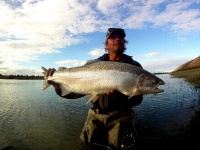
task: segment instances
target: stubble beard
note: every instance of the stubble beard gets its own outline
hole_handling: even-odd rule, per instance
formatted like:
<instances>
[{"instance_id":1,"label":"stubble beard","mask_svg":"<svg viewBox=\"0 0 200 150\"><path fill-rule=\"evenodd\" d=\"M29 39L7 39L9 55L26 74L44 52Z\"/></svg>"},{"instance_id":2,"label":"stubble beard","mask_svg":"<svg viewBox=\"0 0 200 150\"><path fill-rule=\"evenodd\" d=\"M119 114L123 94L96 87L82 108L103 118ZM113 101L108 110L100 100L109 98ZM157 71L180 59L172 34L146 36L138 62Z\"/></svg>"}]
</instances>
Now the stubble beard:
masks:
<instances>
[{"instance_id":1,"label":"stubble beard","mask_svg":"<svg viewBox=\"0 0 200 150\"><path fill-rule=\"evenodd\" d=\"M115 51L117 55L118 54L123 54L124 53L124 49L119 49Z\"/></svg>"}]
</instances>

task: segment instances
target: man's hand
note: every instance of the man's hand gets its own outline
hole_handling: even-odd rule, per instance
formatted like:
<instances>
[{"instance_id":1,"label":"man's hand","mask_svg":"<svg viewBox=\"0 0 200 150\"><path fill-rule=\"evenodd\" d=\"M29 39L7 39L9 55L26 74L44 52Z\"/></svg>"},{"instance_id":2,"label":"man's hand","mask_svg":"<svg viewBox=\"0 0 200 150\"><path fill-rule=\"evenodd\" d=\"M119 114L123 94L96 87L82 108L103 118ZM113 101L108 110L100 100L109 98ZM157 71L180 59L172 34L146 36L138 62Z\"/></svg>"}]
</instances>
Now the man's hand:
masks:
<instances>
[{"instance_id":1,"label":"man's hand","mask_svg":"<svg viewBox=\"0 0 200 150\"><path fill-rule=\"evenodd\" d=\"M109 96L117 95L121 92L119 92L116 90L111 90L107 92L106 95Z\"/></svg>"},{"instance_id":2,"label":"man's hand","mask_svg":"<svg viewBox=\"0 0 200 150\"><path fill-rule=\"evenodd\" d=\"M47 70L46 77L50 76L54 76L53 75L56 70L55 68L50 68Z\"/></svg>"},{"instance_id":3,"label":"man's hand","mask_svg":"<svg viewBox=\"0 0 200 150\"><path fill-rule=\"evenodd\" d=\"M54 76L53 75L56 70L55 68L50 68L47 70L46 77L50 76ZM53 85L56 90L60 90L60 88L58 84L53 81L49 80L47 80L47 83Z\"/></svg>"}]
</instances>

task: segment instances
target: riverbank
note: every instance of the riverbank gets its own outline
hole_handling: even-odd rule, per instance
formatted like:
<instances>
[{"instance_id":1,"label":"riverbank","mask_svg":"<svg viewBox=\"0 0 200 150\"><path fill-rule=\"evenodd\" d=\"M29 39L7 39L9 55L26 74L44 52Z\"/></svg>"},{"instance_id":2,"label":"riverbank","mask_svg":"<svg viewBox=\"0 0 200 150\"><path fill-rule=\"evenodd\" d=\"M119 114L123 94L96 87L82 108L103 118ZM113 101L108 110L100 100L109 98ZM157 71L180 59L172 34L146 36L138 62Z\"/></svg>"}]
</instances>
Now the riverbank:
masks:
<instances>
[{"instance_id":1,"label":"riverbank","mask_svg":"<svg viewBox=\"0 0 200 150\"><path fill-rule=\"evenodd\" d=\"M0 79L9 79L24 80L42 80L45 78L42 76L38 76L30 75L32 76L24 75L1 75L0 73Z\"/></svg>"},{"instance_id":2,"label":"riverbank","mask_svg":"<svg viewBox=\"0 0 200 150\"><path fill-rule=\"evenodd\" d=\"M182 71L178 71L172 72L170 74L177 78L184 78L191 83L196 87L200 88L200 68L194 68L196 69L191 69Z\"/></svg>"}]
</instances>

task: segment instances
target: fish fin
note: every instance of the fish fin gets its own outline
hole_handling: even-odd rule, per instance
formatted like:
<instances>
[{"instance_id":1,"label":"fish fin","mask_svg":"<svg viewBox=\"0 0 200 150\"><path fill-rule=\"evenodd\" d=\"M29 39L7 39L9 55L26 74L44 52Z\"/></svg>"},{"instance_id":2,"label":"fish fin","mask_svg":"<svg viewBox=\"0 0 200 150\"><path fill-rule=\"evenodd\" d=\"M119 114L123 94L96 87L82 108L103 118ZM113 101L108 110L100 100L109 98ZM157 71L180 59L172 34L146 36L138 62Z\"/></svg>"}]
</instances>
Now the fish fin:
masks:
<instances>
[{"instance_id":1,"label":"fish fin","mask_svg":"<svg viewBox=\"0 0 200 150\"><path fill-rule=\"evenodd\" d=\"M133 90L135 91L127 98L129 99L136 95L135 93L137 93L137 89Z\"/></svg>"},{"instance_id":2,"label":"fish fin","mask_svg":"<svg viewBox=\"0 0 200 150\"><path fill-rule=\"evenodd\" d=\"M132 98L134 96L139 95L139 90L138 89L134 89L133 93L128 97L128 99Z\"/></svg>"},{"instance_id":3,"label":"fish fin","mask_svg":"<svg viewBox=\"0 0 200 150\"><path fill-rule=\"evenodd\" d=\"M58 71L62 71L66 69L66 67L60 67L59 66Z\"/></svg>"},{"instance_id":4,"label":"fish fin","mask_svg":"<svg viewBox=\"0 0 200 150\"><path fill-rule=\"evenodd\" d=\"M42 90L46 90L50 85L51 84L48 84L46 80L43 82Z\"/></svg>"},{"instance_id":5,"label":"fish fin","mask_svg":"<svg viewBox=\"0 0 200 150\"><path fill-rule=\"evenodd\" d=\"M51 85L47 83L47 76L46 78L47 69L46 68L42 66L41 68L42 68L44 72L42 72L44 76L45 81L43 83L42 90L45 90Z\"/></svg>"},{"instance_id":6,"label":"fish fin","mask_svg":"<svg viewBox=\"0 0 200 150\"><path fill-rule=\"evenodd\" d=\"M128 99L131 99L132 97L137 95L138 94L133 94L129 96Z\"/></svg>"},{"instance_id":7,"label":"fish fin","mask_svg":"<svg viewBox=\"0 0 200 150\"><path fill-rule=\"evenodd\" d=\"M42 72L44 76L45 81L47 79L46 75L47 73L47 69L46 68L42 66L43 67L41 67L44 72Z\"/></svg>"},{"instance_id":8,"label":"fish fin","mask_svg":"<svg viewBox=\"0 0 200 150\"><path fill-rule=\"evenodd\" d=\"M87 65L95 63L102 61L102 60L95 59L93 60L86 60L88 61L84 64Z\"/></svg>"},{"instance_id":9,"label":"fish fin","mask_svg":"<svg viewBox=\"0 0 200 150\"><path fill-rule=\"evenodd\" d=\"M63 86L64 85L59 85L61 90L61 96L63 96L67 95L71 93L71 91L70 91Z\"/></svg>"},{"instance_id":10,"label":"fish fin","mask_svg":"<svg viewBox=\"0 0 200 150\"><path fill-rule=\"evenodd\" d=\"M88 104L90 102L95 102L99 97L99 95L93 94L95 95L91 95L86 104Z\"/></svg>"}]
</instances>

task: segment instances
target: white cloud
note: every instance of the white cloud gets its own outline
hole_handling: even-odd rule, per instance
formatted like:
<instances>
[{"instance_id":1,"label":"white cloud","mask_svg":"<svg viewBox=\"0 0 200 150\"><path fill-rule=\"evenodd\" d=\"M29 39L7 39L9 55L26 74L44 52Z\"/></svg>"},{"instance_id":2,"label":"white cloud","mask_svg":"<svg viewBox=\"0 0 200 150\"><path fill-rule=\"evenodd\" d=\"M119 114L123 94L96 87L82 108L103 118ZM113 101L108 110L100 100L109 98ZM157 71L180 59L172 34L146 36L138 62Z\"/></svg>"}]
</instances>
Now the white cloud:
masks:
<instances>
[{"instance_id":1,"label":"white cloud","mask_svg":"<svg viewBox=\"0 0 200 150\"><path fill-rule=\"evenodd\" d=\"M193 32L198 31L200 30L200 26L197 24L200 24L200 18L199 20L200 14L199 9L189 9L189 8L193 3L194 5L193 1L179 1L177 2L168 4L167 6L166 4L166 9L154 17L155 21L153 22L155 26L164 26L168 27L172 30L178 32Z\"/></svg>"},{"instance_id":2,"label":"white cloud","mask_svg":"<svg viewBox=\"0 0 200 150\"><path fill-rule=\"evenodd\" d=\"M161 56L162 56L162 53L160 52L152 52L145 54L142 56L148 57Z\"/></svg>"},{"instance_id":3,"label":"white cloud","mask_svg":"<svg viewBox=\"0 0 200 150\"><path fill-rule=\"evenodd\" d=\"M100 56L104 54L105 52L105 50L103 49L95 49L89 52L89 54L93 56Z\"/></svg>"},{"instance_id":4,"label":"white cloud","mask_svg":"<svg viewBox=\"0 0 200 150\"><path fill-rule=\"evenodd\" d=\"M107 1L103 0L99 0L97 3L97 8L105 15L109 14L107 15L116 14L117 12L119 7L121 7L128 1L124 0L126 1L116 0L115 1L114 3L113 0L105 0Z\"/></svg>"},{"instance_id":5,"label":"white cloud","mask_svg":"<svg viewBox=\"0 0 200 150\"><path fill-rule=\"evenodd\" d=\"M179 40L183 42L187 40L187 39L182 37L178 37L178 41Z\"/></svg>"},{"instance_id":6,"label":"white cloud","mask_svg":"<svg viewBox=\"0 0 200 150\"><path fill-rule=\"evenodd\" d=\"M170 29L175 32L195 32L200 31L200 12L197 7L192 8L191 6L200 3L199 1L171 1L169 2L165 0L132 0L134 1L124 0L105 0L90 1L84 0L9 0L11 1L4 0L0 0L0 7L0 71L5 72L10 69L16 68L20 69L29 68L21 63L37 60L42 55L57 53L59 53L59 48L65 48L73 44L77 44L85 41L84 34L91 33L97 31L104 31L109 27L122 27L126 29L139 29L144 28L148 25L149 27ZM90 52L89 55L97 56L103 53L101 50L97 49ZM159 55L159 53L153 53L146 56L154 56ZM160 8L161 4L164 9ZM78 64L80 62L73 62ZM2 68L8 68L3 70Z\"/></svg>"},{"instance_id":7,"label":"white cloud","mask_svg":"<svg viewBox=\"0 0 200 150\"><path fill-rule=\"evenodd\" d=\"M76 60L62 60L64 61L59 61L55 63L57 64L61 67L74 67L83 65L87 62L86 61Z\"/></svg>"},{"instance_id":8,"label":"white cloud","mask_svg":"<svg viewBox=\"0 0 200 150\"><path fill-rule=\"evenodd\" d=\"M40 68L32 67L31 68L29 67L22 66L18 63L16 62L4 61L4 63L0 65L0 72L1 70L0 74L7 75L12 75L10 74L15 75L41 75L41 72L40 71L36 71L36 70L40 70Z\"/></svg>"},{"instance_id":9,"label":"white cloud","mask_svg":"<svg viewBox=\"0 0 200 150\"><path fill-rule=\"evenodd\" d=\"M37 60L40 55L56 53L60 53L56 48L63 48L69 45L74 44L85 41L81 36L75 34L80 33L77 29L74 33L72 29L68 31L68 21L74 20L71 25L75 24L81 28L80 24L76 24L76 18L73 18L73 15L69 16L66 16L72 14L76 15L81 9L74 10L78 2L74 1L72 5L75 5L70 9L65 8L71 6L67 2L62 0L56 1L46 0L42 1L38 0L34 1L27 0L25 1L21 1L21 5L15 8L11 7L10 8L11 4L7 4L7 1L0 1L0 16L1 20L0 25L0 59L5 63L1 63L0 68L8 68L6 69L0 69L1 72L9 73L11 72L7 70L13 70L19 68L24 68L21 62L29 62L35 60ZM81 8L81 4L79 4L79 8ZM83 34L84 30L80 30Z\"/></svg>"},{"instance_id":10,"label":"white cloud","mask_svg":"<svg viewBox=\"0 0 200 150\"><path fill-rule=\"evenodd\" d=\"M142 63L142 65L144 69L153 73L158 72L170 72L172 71L179 66L195 58L191 57L183 57L177 58L169 57L171 58L167 58L154 61L148 61L144 63Z\"/></svg>"}]
</instances>

